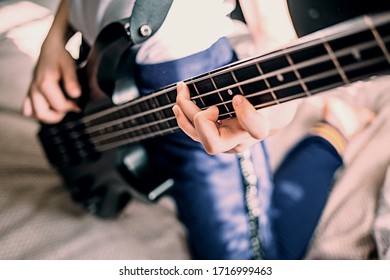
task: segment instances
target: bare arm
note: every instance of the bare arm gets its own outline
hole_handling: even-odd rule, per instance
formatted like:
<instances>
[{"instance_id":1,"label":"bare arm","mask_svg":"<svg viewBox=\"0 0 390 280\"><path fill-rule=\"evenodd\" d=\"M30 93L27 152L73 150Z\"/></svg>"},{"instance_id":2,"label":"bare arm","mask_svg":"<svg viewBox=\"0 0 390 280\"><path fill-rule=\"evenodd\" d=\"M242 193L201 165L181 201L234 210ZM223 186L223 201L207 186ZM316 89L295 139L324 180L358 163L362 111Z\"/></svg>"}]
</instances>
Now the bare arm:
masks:
<instances>
[{"instance_id":1,"label":"bare arm","mask_svg":"<svg viewBox=\"0 0 390 280\"><path fill-rule=\"evenodd\" d=\"M23 105L23 114L26 116L32 116L41 121L48 123L55 123L60 121L68 111L78 111L79 109L74 102L66 98L59 84L62 80L67 95L73 98L80 97L81 91L77 79L75 63L65 48L66 40L65 42L68 25L68 5L67 0L62 0L58 9L52 25L41 49L41 53L37 62L29 89Z\"/></svg>"},{"instance_id":2,"label":"bare arm","mask_svg":"<svg viewBox=\"0 0 390 280\"><path fill-rule=\"evenodd\" d=\"M247 23L247 26L257 49L261 51L272 49L287 43L288 41L296 38L296 34L291 21L287 5L287 1L283 0L239 0L243 13Z\"/></svg>"}]
</instances>

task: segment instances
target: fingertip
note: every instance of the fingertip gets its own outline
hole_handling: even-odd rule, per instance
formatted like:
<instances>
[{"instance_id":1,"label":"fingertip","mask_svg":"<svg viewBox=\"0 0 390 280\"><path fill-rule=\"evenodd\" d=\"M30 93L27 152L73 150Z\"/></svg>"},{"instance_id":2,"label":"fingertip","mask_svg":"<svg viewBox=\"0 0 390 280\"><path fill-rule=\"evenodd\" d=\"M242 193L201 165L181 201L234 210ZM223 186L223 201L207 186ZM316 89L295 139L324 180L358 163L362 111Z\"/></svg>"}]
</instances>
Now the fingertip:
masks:
<instances>
[{"instance_id":1,"label":"fingertip","mask_svg":"<svg viewBox=\"0 0 390 280\"><path fill-rule=\"evenodd\" d=\"M177 90L178 96L182 96L187 97L189 94L188 88L186 84L182 81L177 83Z\"/></svg>"},{"instance_id":2,"label":"fingertip","mask_svg":"<svg viewBox=\"0 0 390 280\"><path fill-rule=\"evenodd\" d=\"M180 81L177 83L177 87L180 89L185 89L187 87L184 81Z\"/></svg>"},{"instance_id":3,"label":"fingertip","mask_svg":"<svg viewBox=\"0 0 390 280\"><path fill-rule=\"evenodd\" d=\"M257 140L263 140L269 135L270 131L270 126L268 120L259 112L252 106L248 107L249 106L243 106L242 110L236 110L236 115L239 123L244 130L248 132L251 137Z\"/></svg>"},{"instance_id":4,"label":"fingertip","mask_svg":"<svg viewBox=\"0 0 390 280\"><path fill-rule=\"evenodd\" d=\"M256 111L256 110L253 106L248 100L247 98L242 95L235 95L233 98L232 102L233 104L233 108L237 111L248 111L246 110Z\"/></svg>"},{"instance_id":5,"label":"fingertip","mask_svg":"<svg viewBox=\"0 0 390 280\"><path fill-rule=\"evenodd\" d=\"M204 111L207 115L207 116L211 117L211 120L214 121L218 119L219 115L219 110L217 106L211 106L205 110Z\"/></svg>"},{"instance_id":6,"label":"fingertip","mask_svg":"<svg viewBox=\"0 0 390 280\"><path fill-rule=\"evenodd\" d=\"M233 98L233 105L237 107L238 106L239 106L243 103L244 99L245 98L241 95L235 95Z\"/></svg>"},{"instance_id":7,"label":"fingertip","mask_svg":"<svg viewBox=\"0 0 390 280\"><path fill-rule=\"evenodd\" d=\"M174 112L175 117L178 117L180 113L179 110L179 106L178 105L174 105L172 108L173 114Z\"/></svg>"},{"instance_id":8,"label":"fingertip","mask_svg":"<svg viewBox=\"0 0 390 280\"><path fill-rule=\"evenodd\" d=\"M81 90L79 86L80 85L74 84L72 84L72 85L68 87L67 91L68 95L72 98L77 98L81 96Z\"/></svg>"},{"instance_id":9,"label":"fingertip","mask_svg":"<svg viewBox=\"0 0 390 280\"><path fill-rule=\"evenodd\" d=\"M25 98L25 99L23 103L22 110L22 114L27 117L32 117L33 114L33 110L31 100L29 98Z\"/></svg>"},{"instance_id":10,"label":"fingertip","mask_svg":"<svg viewBox=\"0 0 390 280\"><path fill-rule=\"evenodd\" d=\"M63 91L64 89L68 97L73 98L77 98L81 96L81 89L80 85L76 79L75 77L64 77L63 86L64 86Z\"/></svg>"}]
</instances>

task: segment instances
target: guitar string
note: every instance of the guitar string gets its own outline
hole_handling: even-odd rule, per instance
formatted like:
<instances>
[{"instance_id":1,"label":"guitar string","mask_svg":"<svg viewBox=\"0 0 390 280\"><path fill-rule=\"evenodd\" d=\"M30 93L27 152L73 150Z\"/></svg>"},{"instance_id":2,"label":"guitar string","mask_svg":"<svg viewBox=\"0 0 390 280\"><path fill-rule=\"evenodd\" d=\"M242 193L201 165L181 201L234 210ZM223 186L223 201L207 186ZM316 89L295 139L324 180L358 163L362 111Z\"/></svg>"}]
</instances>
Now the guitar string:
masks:
<instances>
[{"instance_id":1,"label":"guitar string","mask_svg":"<svg viewBox=\"0 0 390 280\"><path fill-rule=\"evenodd\" d=\"M70 129L77 125L86 123L119 111L123 109L154 98L175 89L175 85L174 85L154 93L138 98L127 103L106 109L99 112L96 112L78 119L79 120L70 121L62 125L64 129ZM224 68L221 70L229 73L240 68L250 65L263 62L268 59L277 58L282 55L288 54L289 52L296 51L304 50L312 46L319 46L318 42L322 39L320 38L311 41L307 41L300 44L294 45L267 55L254 58L238 62ZM190 80L189 80L192 84L199 80L204 79L205 74L196 79L196 77ZM221 72L211 72L211 75L209 72L208 77L212 77L221 74ZM201 98L206 95L202 95L194 98ZM267 75L271 75L275 72L271 72ZM365 25L364 27L366 30L367 28ZM334 40L338 38L338 37L332 39ZM290 66L287 70L292 68ZM315 61L311 62L315 64ZM339 34L340 36L343 34Z\"/></svg>"},{"instance_id":2,"label":"guitar string","mask_svg":"<svg viewBox=\"0 0 390 280\"><path fill-rule=\"evenodd\" d=\"M232 86L229 86L217 89L191 97L191 100L194 100L203 98L213 94L219 92L257 81L264 80L279 75L277 74L291 73L295 68L299 69L305 67L312 66L330 59L328 54L321 55L322 56L302 62L296 65L286 67L272 71L263 75L258 74L258 78L249 79L236 83ZM125 104L113 107L108 109L105 114L103 112L98 112L81 118L82 122L85 123L95 120L113 113L115 113L127 108L152 99L162 95L170 91L175 90L176 86L175 85L170 87L143 97L137 99ZM227 67L223 69L216 74L204 74L199 80L206 78L204 77L211 78L226 73L230 73L238 68L242 68L246 66L245 64L238 64L231 67ZM358 49L361 51L376 45L375 39L366 43L356 45L353 49ZM262 57L248 61L243 62L250 65L254 65L265 61ZM352 48L345 48L336 52L337 56L347 55ZM142 112L143 115L151 114L156 112L156 108L148 111ZM188 84L195 84L198 80L189 80ZM108 127L114 123L109 122L104 124ZM139 113L133 116L136 117L143 117ZM90 129L95 126L93 125L87 127Z\"/></svg>"},{"instance_id":3,"label":"guitar string","mask_svg":"<svg viewBox=\"0 0 390 280\"><path fill-rule=\"evenodd\" d=\"M128 136L129 132L122 129L120 135L109 136L106 140L112 139L110 141L106 141L102 143L94 140L96 136L89 138L95 144L95 148L99 151L107 150L121 145L139 141L145 139L150 138L154 136L166 134L167 133L176 131L178 128L177 124L173 127L162 130L155 131L151 131L142 135L138 136L131 135L131 139L122 139L116 140L111 138L116 137L124 137ZM331 70L321 74L317 74L315 78L310 80L321 79L327 77L329 77L335 74L339 74L337 70ZM348 70L352 70L352 68L358 69L363 67L367 67L369 61L365 61L364 63L357 63L350 65ZM300 93L295 95L288 97L283 100L279 100L279 102L285 102L294 99L307 96L305 93ZM152 126L157 124L153 123L149 125L142 125L137 127L129 128L135 131L144 129L147 127ZM273 101L265 104L261 104L255 107L257 109L263 108L277 103ZM371 64L374 64L381 60L384 61L383 57L378 59L371 59ZM172 117L164 120L160 120L161 122L165 122L176 118ZM259 94L252 94L252 96L256 96ZM305 83L307 80L305 78Z\"/></svg>"},{"instance_id":4,"label":"guitar string","mask_svg":"<svg viewBox=\"0 0 390 280\"><path fill-rule=\"evenodd\" d=\"M261 76L257 78L245 80L239 84L244 85L250 83L263 80L269 77L274 77L275 75L288 72L292 67L288 67L267 73L268 77ZM154 126L160 123L168 121L174 119L174 116L168 118L159 120L155 122L148 124L144 124L129 128L121 133L124 135L130 133L129 129L133 131L144 129L150 126ZM329 59L328 55L324 55L298 64L294 66L298 69L312 65L327 60L323 58ZM117 121L122 123L134 119L146 116L157 112L162 111L161 108L146 111L140 114L136 114L125 118L118 119ZM353 48L353 51L362 51L375 45L376 46L375 42L367 42L358 45ZM240 86L236 84L232 87L228 87L216 90L212 92L208 92L195 97L196 98L200 98L211 94L218 91L226 90ZM103 129L103 126L107 128L107 124L102 125L98 125L87 127L88 133L90 133L99 129ZM271 89L258 93L250 95L247 95L248 98L269 93L270 90L278 90L282 88L271 88ZM345 48L347 49L342 49L336 52L337 56L342 56L350 52L351 48ZM117 132L111 132L106 134L106 136L111 134L107 139L114 137L121 136L117 134L112 134ZM99 141L99 137L102 137L102 135L91 137L92 142ZM149 133L147 138L152 137L149 135L158 135L162 133L161 131L157 133L153 132ZM297 84L291 84L291 83L290 84L282 85L284 89ZM218 106L224 104L232 103L231 101L227 101L214 105ZM165 109L173 106L175 104L169 104L162 108ZM172 87L164 89L164 91L168 91L176 87L172 86ZM116 108L112 112L118 112L116 111L121 110L124 108ZM274 101L265 105L268 106L272 105L275 103ZM385 37L383 41L388 42L389 37ZM96 129L92 131L88 130L92 128ZM110 126L114 125L113 123L109 123ZM252 66L254 61L250 61ZM336 70L332 71L337 74ZM306 82L308 78L303 80ZM265 107L261 105L257 107ZM294 83L298 83L295 80ZM164 93L158 92L160 94Z\"/></svg>"},{"instance_id":5,"label":"guitar string","mask_svg":"<svg viewBox=\"0 0 390 280\"><path fill-rule=\"evenodd\" d=\"M258 76L254 78L249 79L235 83L232 87L231 85L214 90L191 97L191 101L192 100L200 99L209 96L218 92L227 91L227 90L246 85L251 83L265 80L275 76L287 73L292 73L291 68L293 67L289 66L284 68L273 71L263 75L258 74ZM87 130L91 133L97 130L112 126L124 121L130 121L134 119L146 116L146 115L154 113L160 110L161 111L165 110L168 107L173 107L174 103L162 106L158 109L154 109L122 118L104 123L104 125L100 126L98 125L88 126ZM329 58L326 54L322 56L303 63L295 65L302 68L313 65L329 60ZM260 92L260 94L265 94L274 89L272 87L265 92ZM192 80L190 84L193 84ZM217 106L220 104L214 104ZM204 109L208 108L206 106ZM135 104L131 104L132 106Z\"/></svg>"},{"instance_id":6,"label":"guitar string","mask_svg":"<svg viewBox=\"0 0 390 280\"><path fill-rule=\"evenodd\" d=\"M293 73L292 69L297 69L297 70L331 60L328 55L323 55L323 56L312 59L298 64L273 71L263 75L259 75L254 78L248 79L244 81L236 83L232 86L231 85L214 90L192 97L191 100L203 98L216 93L226 91L255 82L264 81L269 78L288 73ZM136 114L127 116L100 124L89 126L85 129L90 133L111 127L114 125L118 125L124 122L131 122L138 118L146 117L155 113L161 112L169 108L172 108L174 104L169 104ZM254 97L258 95L263 95L292 86L300 85L302 81L311 81L310 77L305 79L298 78L292 83L272 87L265 90L256 92L256 94L244 95L247 97ZM375 45L372 42L370 43L364 44L360 51L362 51ZM217 106L229 104L232 101L228 100L213 105ZM344 55L349 54L349 50L345 50L337 53L340 57ZM202 109L208 109L207 105Z\"/></svg>"},{"instance_id":7,"label":"guitar string","mask_svg":"<svg viewBox=\"0 0 390 280\"><path fill-rule=\"evenodd\" d=\"M177 125L170 128L154 131L137 136L131 135L131 138L108 141L105 143L101 143L101 142L114 137L123 137L128 136L129 133L138 131L157 124L153 123L150 125L144 125L137 127L137 129L129 128L133 131L122 131L117 135L111 135L110 133L106 140L102 140L92 141L98 151L102 151L110 149L119 146L123 144L127 144L150 138L156 136L163 135L168 133L177 131L179 128ZM307 97L306 93L303 90L302 92L285 98L279 99L278 102L281 103L300 98ZM256 109L259 109L278 104L276 101L270 101L272 102L265 103L255 106ZM328 71L328 75L322 78L334 76L331 74L338 74L337 69L332 71ZM386 61L383 58L379 59L371 60L370 65L373 65L380 61ZM171 117L164 120L167 121L175 119L175 117ZM332 84L333 85L340 85L340 81ZM229 113L219 115L221 116L225 116L229 115ZM328 89L330 85L323 88ZM91 137L91 140L95 138L96 137ZM366 62L363 66L367 66ZM321 92L322 90L317 91Z\"/></svg>"},{"instance_id":8,"label":"guitar string","mask_svg":"<svg viewBox=\"0 0 390 280\"><path fill-rule=\"evenodd\" d=\"M373 32L372 25L367 25L367 18L356 20L352 24L348 24L331 29L316 32L317 36L310 36L299 39L295 44L284 49L273 52L266 55L244 61L240 61L225 68L226 69L232 71L231 69L245 66L245 63L249 63L253 65L253 60L258 60L254 63L260 63L260 62L270 58L277 58L282 54L288 54L292 51L299 51L312 46L321 45L317 43L325 38L330 42L350 35L358 34L356 33L369 31ZM127 108L138 102L142 102L148 99L151 99L166 92L175 88L175 84L169 88L137 99L125 104L109 108L83 117L77 120L67 122L63 124L59 125L52 129L47 137L55 137L54 132L71 129L79 125L84 125L89 120L93 120L119 111L123 108ZM377 16L370 21L375 20L374 28L378 28L384 26L390 22L390 19L384 13L381 17ZM218 75L221 73L213 71L212 74ZM196 82L196 77L189 81ZM202 79L203 75L198 77L198 79ZM304 39L309 37L311 39ZM387 43L387 36L385 41Z\"/></svg>"},{"instance_id":9,"label":"guitar string","mask_svg":"<svg viewBox=\"0 0 390 280\"><path fill-rule=\"evenodd\" d=\"M140 125L131 127L118 127L119 131L110 132L91 137L93 143L107 139L125 134L157 125L164 122L169 121L175 118L174 116L161 119L155 121ZM300 86L301 81L294 81L289 83L269 89L251 94L246 95L246 98L251 98L256 97L270 93L273 91L277 91L292 88L296 86ZM339 74L337 70L329 70L300 80L306 83L311 82ZM268 102L264 102L255 106L256 109L259 109L277 104L283 102L298 98L297 96L293 95L284 98L280 98ZM228 101L220 102L212 106L218 106L229 105L233 101L229 100ZM221 113L218 117L224 117L234 112L227 112L225 113ZM376 60L381 60L381 58L373 59L372 63L379 62ZM369 61L365 61L364 64L365 67L371 62ZM304 90L300 95L307 96ZM123 125L123 122L121 122L116 125ZM355 66L360 66L360 64L355 64ZM171 104L170 108L174 107Z\"/></svg>"},{"instance_id":10,"label":"guitar string","mask_svg":"<svg viewBox=\"0 0 390 280\"><path fill-rule=\"evenodd\" d=\"M351 35L355 35L359 32L371 32L371 26L367 25L366 20L361 19L349 24L328 30L326 29L316 33L316 36L309 36L301 38L295 44L288 47L259 57L237 62L222 68L221 71L230 72L230 69L236 70L236 68L245 66L248 64L253 66L253 61L259 63L268 59L277 58L281 55L289 54L289 52L303 50L308 47L321 45L323 39L328 39L328 41L333 41ZM127 104L120 105L98 112L93 113L87 116L85 116L80 120L89 121L98 118L116 111L120 110L130 104L126 103ZM155 97L161 91L158 91L132 101L131 100L131 105L136 104ZM205 75L212 77L220 74L221 72L212 71L211 73L206 74L190 79L191 82L196 82L203 79ZM390 21L389 18L376 16L375 19L377 19L377 28L386 24ZM172 87L167 90L162 90L161 94L175 88L174 84ZM312 40L304 39L306 38L310 38Z\"/></svg>"},{"instance_id":11,"label":"guitar string","mask_svg":"<svg viewBox=\"0 0 390 280\"><path fill-rule=\"evenodd\" d=\"M291 73L296 68L297 70L327 61L331 61L328 55L327 54L314 58L297 64L272 71L263 75L259 75L255 78L249 79L236 83L232 86L223 87L212 91L195 96L191 98L193 100L208 96L218 92L220 92L258 81L265 80L271 77L287 73ZM133 119L146 116L166 109L170 104L157 108L153 109L119 119L106 122L102 124L88 126L88 131L92 133L97 130L117 124L124 121L130 121ZM354 48L348 48L340 50L334 53L339 57L349 54L351 54L351 49L355 54L356 50L360 52L377 45L374 40L356 45ZM137 103L127 103L122 106L117 106L112 109L110 113L115 113L135 105ZM102 115L94 118L90 118L91 114L81 119L85 123L89 122L87 120L91 121L96 120L107 115ZM168 91L175 89L175 85L171 87L158 92L161 95ZM144 101L157 97L155 96L145 96ZM390 40L390 37L385 39L385 41ZM255 64L252 61L251 65Z\"/></svg>"}]
</instances>

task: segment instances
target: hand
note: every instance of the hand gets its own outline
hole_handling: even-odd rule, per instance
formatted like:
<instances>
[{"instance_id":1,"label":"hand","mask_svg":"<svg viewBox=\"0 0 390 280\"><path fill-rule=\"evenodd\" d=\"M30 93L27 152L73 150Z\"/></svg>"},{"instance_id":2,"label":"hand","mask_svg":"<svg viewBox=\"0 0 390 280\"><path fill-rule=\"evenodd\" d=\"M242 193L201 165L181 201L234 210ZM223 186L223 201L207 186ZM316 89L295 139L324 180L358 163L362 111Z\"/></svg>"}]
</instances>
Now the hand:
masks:
<instances>
[{"instance_id":1,"label":"hand","mask_svg":"<svg viewBox=\"0 0 390 280\"><path fill-rule=\"evenodd\" d=\"M25 116L31 116L45 123L56 123L62 120L67 112L72 111L76 112L80 110L76 104L66 97L59 84L62 81L67 95L71 98L78 98L81 93L80 86L77 79L76 68L74 60L66 50L62 44L56 43L50 43L46 42L43 46L34 73L33 78L23 105L22 112Z\"/></svg>"},{"instance_id":2,"label":"hand","mask_svg":"<svg viewBox=\"0 0 390 280\"><path fill-rule=\"evenodd\" d=\"M179 83L177 87L177 104L173 108L179 127L189 136L194 140L200 142L204 147L207 153L212 154L216 154L222 152L234 153L241 152L257 142L266 138L271 132L270 124L267 118L260 112L255 109L243 96L239 95L234 96L233 101L233 106L237 117L218 121L219 110L216 106L212 106L203 111L191 101L188 87L183 83Z\"/></svg>"}]
</instances>

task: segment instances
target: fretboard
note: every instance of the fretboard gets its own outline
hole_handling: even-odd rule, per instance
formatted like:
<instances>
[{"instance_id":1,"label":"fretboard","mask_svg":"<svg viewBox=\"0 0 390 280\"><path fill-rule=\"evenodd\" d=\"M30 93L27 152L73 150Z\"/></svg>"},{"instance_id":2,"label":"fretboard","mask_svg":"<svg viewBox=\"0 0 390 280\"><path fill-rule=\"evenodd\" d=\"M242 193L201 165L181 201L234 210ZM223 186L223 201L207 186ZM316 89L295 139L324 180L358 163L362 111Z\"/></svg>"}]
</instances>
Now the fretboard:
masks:
<instances>
[{"instance_id":1,"label":"fretboard","mask_svg":"<svg viewBox=\"0 0 390 280\"><path fill-rule=\"evenodd\" d=\"M221 68L184 81L189 86L192 101L202 109L212 106L218 106L220 119L234 117L235 113L232 104L233 96L239 94L244 96L258 109L314 95L318 93L390 71L390 12L381 14L370 17L364 17L335 26L300 39L286 47L270 53L251 58ZM176 85L171 85L143 97L131 101L125 104L112 107L96 113L83 117L82 120L91 142L99 152L123 145L174 132L179 129L171 108L176 103Z\"/></svg>"}]
</instances>

